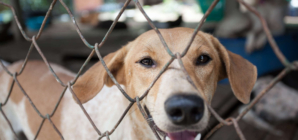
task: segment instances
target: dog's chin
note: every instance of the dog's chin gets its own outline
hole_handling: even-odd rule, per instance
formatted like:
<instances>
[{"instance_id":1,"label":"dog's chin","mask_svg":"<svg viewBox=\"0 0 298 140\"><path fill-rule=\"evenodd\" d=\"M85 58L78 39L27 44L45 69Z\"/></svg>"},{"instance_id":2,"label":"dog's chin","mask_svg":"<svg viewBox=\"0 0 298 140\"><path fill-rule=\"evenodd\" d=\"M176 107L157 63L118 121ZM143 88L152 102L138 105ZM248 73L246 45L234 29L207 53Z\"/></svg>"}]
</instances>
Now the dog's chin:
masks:
<instances>
[{"instance_id":1,"label":"dog's chin","mask_svg":"<svg viewBox=\"0 0 298 140\"><path fill-rule=\"evenodd\" d=\"M180 131L182 132L167 133L166 132L167 138L167 139L174 140L200 140L201 136L201 134L197 132L187 131Z\"/></svg>"},{"instance_id":2,"label":"dog's chin","mask_svg":"<svg viewBox=\"0 0 298 140\"><path fill-rule=\"evenodd\" d=\"M173 131L166 131L159 129L157 125L155 125L157 129L156 129L161 135L162 133L162 135L167 137L167 140L200 140L201 136L200 131L195 131L198 129L180 129Z\"/></svg>"},{"instance_id":3,"label":"dog's chin","mask_svg":"<svg viewBox=\"0 0 298 140\"><path fill-rule=\"evenodd\" d=\"M194 128L192 129L188 129L182 128L177 130L177 129L174 131L166 131L162 130L158 127L159 126L155 124L154 120L152 120L153 125L154 124L157 131L157 132L163 136L166 136L166 140L200 140L201 138L201 133L200 135L199 131L195 131L198 130ZM170 127L169 129L171 129Z\"/></svg>"},{"instance_id":4,"label":"dog's chin","mask_svg":"<svg viewBox=\"0 0 298 140\"><path fill-rule=\"evenodd\" d=\"M146 106L145 107L145 111L150 119L149 119L151 122L154 127L155 125L155 130L162 136L166 136L166 140L200 140L201 138L201 134L199 132L197 127L189 127L189 130L184 128L174 128L170 131L165 131L160 129L157 124L156 125L151 115ZM170 127L169 130L171 129ZM199 129L201 130L200 127Z\"/></svg>"},{"instance_id":5,"label":"dog's chin","mask_svg":"<svg viewBox=\"0 0 298 140\"><path fill-rule=\"evenodd\" d=\"M165 125L168 127L161 129L160 129L158 124L155 124L153 118L152 121L155 125L156 126L156 130L162 135L167 137L167 140L199 140L201 139L201 135L200 132L207 126L204 124L199 125L185 126L176 126L172 124L168 125ZM164 125L165 124L161 125L164 126Z\"/></svg>"}]
</instances>

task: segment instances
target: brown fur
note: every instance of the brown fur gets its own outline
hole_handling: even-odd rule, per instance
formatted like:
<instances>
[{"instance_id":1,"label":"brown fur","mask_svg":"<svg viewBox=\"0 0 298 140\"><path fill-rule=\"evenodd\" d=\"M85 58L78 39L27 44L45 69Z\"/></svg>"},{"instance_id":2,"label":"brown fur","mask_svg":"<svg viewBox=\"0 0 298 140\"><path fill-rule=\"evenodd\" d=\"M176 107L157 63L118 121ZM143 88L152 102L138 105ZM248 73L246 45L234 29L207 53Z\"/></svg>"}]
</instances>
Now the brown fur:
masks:
<instances>
[{"instance_id":1,"label":"brown fur","mask_svg":"<svg viewBox=\"0 0 298 140\"><path fill-rule=\"evenodd\" d=\"M199 52L198 50L197 52L198 46L217 53L212 55L214 55L215 67L214 65L215 71L211 74L218 75L217 80L218 81L224 78L228 77L235 95L241 102L248 103L250 99L250 92L252 89L257 77L256 67L254 66L248 61L237 55L226 50L217 39L210 35L205 33L199 32L197 36L198 39L193 42L192 46L185 57L182 59L187 70L192 78L196 75L193 70L195 68L192 63ZM128 93L133 98L142 94L150 84L164 64L157 65L158 69L154 70L154 76L146 77L146 72L150 71L137 66L135 69L128 61L132 61L133 57L139 52L145 51L155 57L155 60L165 63L170 57L165 50L161 49L160 42L153 42L157 37L154 31L150 31L145 33L135 40L119 50L105 57L105 60L109 68L113 73L117 80L127 88ZM105 83L109 86L114 85L112 81L108 76L102 65L98 62L82 76L74 86L74 90L78 97L82 102L86 102L94 97L100 90ZM188 39L193 31L192 29L180 28L175 29L168 32L161 31L166 41L173 52L182 52L186 44L172 44L168 40L175 40L187 38ZM194 77L196 86L202 89L208 85L213 84L206 82L209 77L205 79L195 78ZM133 80L132 74L136 74L136 73L144 76L141 81L137 80ZM168 34L174 34L180 30L187 31L187 34L181 33L181 36L172 36ZM210 100L213 95L203 95L206 100ZM158 54L153 50L156 50L159 49ZM144 42L150 42L150 44L142 43ZM153 88L154 92L157 89Z\"/></svg>"},{"instance_id":2,"label":"brown fur","mask_svg":"<svg viewBox=\"0 0 298 140\"><path fill-rule=\"evenodd\" d=\"M76 83L73 87L73 89L77 96L83 104L84 103L88 101L94 97L102 88L104 84L111 86L115 83L109 78L107 73L101 63L102 62L98 62L88 70L84 75L84 76L80 77ZM125 82L124 77L122 71L124 70L121 67L124 63L122 59L123 58L125 54L124 49L126 48L123 48L118 51L110 54L105 57L104 60L109 69L117 79L120 84L124 84Z\"/></svg>"},{"instance_id":3,"label":"brown fur","mask_svg":"<svg viewBox=\"0 0 298 140\"><path fill-rule=\"evenodd\" d=\"M238 99L244 103L249 103L250 92L256 80L257 74L256 67L240 56L232 53L228 51L221 45L217 39L210 35L202 32L199 32L186 55L182 59L186 69L199 91L195 94L205 99L206 103L210 104L217 85L218 81L228 76L235 95ZM107 66L119 83L123 85L126 92L132 98L143 95L146 90L165 64L170 60L170 57L164 49L157 35L154 31L148 31L117 51L106 56L104 59ZM43 62L35 61L29 61L22 75L18 76L19 81L34 103L43 115L51 113L54 108L63 89L63 88L55 79ZM104 85L111 86L115 85L109 77L102 64L98 62L79 78L73 87L74 92L82 103L86 103L93 98L100 92ZM174 88L181 83L186 86L190 85L185 80L185 76L181 74L180 66L178 64L176 59L168 68L155 84L149 92L148 96L141 103L147 106L150 111L158 101L157 108L162 108L160 100L160 96L171 89L175 89L172 94L180 94L186 91L182 88ZM177 28L173 29L164 29L160 30L173 53L182 52L193 32L193 29L183 28ZM145 134L149 139L152 134L142 130L150 129L135 104L128 113L131 126L126 126L132 128L131 135L141 140ZM25 106L31 131L35 134L39 126L41 119L26 99ZM58 139L59 137L47 120L39 135L39 139ZM52 119L60 131L62 122L61 122L62 107L70 101L63 98L60 105ZM11 100L16 104L26 97L21 92L16 85L12 92ZM203 66L196 66L195 63L198 57L204 53L208 54L212 59L209 63ZM156 62L155 68L146 68L140 65L139 61L145 57L150 57ZM72 80L74 76L67 75L67 71L56 70L56 73L64 83ZM9 67L11 71L18 71L23 63L17 63ZM201 126L203 130L208 120L205 118ZM124 96L118 96L114 95L120 103ZM167 85L163 80L165 76L167 82L176 82ZM179 75L169 75L169 73L175 73ZM156 123L161 130L160 123ZM73 120L77 119L69 116ZM163 127L164 131L168 128ZM104 104L103 102L97 105ZM77 127L72 128L77 130ZM97 112L90 112L96 114Z\"/></svg>"},{"instance_id":4,"label":"brown fur","mask_svg":"<svg viewBox=\"0 0 298 140\"><path fill-rule=\"evenodd\" d=\"M216 46L225 66L225 73L221 74L223 75L228 75L224 77L228 77L234 94L240 101L246 104L249 103L250 99L250 94L253 87L257 79L257 70L255 66L254 66L248 61L244 59L240 56L231 52L226 50L219 42L217 39L213 38L214 43L217 44Z\"/></svg>"},{"instance_id":5,"label":"brown fur","mask_svg":"<svg viewBox=\"0 0 298 140\"><path fill-rule=\"evenodd\" d=\"M32 101L43 116L47 114L51 114L63 90L63 88L56 80L53 75L48 72L50 72L48 68L44 62L38 61L29 61L26 67L21 75L17 77L17 79L27 94L28 94ZM27 99L25 101L25 108L28 115L28 122L33 133L36 133L42 120L42 119L36 112ZM38 137L40 139L60 139L59 135L57 134L52 126L47 119L42 127L42 128ZM16 82L10 98L16 104L20 102L24 98L26 98L23 93L17 85ZM60 125L61 108L63 105L63 99L54 116L51 119L58 128ZM67 82L74 78L62 73L56 73L63 82ZM21 62L17 63L9 69L12 72L19 71L21 67ZM39 77L44 77L41 82ZM40 84L41 83L50 83L52 84Z\"/></svg>"}]
</instances>

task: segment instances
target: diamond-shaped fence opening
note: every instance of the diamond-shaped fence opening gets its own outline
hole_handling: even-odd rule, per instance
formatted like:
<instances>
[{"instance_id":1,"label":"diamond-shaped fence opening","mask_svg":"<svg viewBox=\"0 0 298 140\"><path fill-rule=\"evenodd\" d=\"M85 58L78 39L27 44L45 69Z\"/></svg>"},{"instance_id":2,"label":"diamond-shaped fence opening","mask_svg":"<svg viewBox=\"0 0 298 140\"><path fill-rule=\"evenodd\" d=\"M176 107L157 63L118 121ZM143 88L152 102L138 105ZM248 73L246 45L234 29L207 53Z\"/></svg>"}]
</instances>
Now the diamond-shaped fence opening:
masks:
<instances>
[{"instance_id":1,"label":"diamond-shaped fence opening","mask_svg":"<svg viewBox=\"0 0 298 140\"><path fill-rule=\"evenodd\" d=\"M25 39L31 44L24 62L19 72L11 73L0 60L0 64L6 72L8 74L13 78L8 95L4 102L0 103L0 110L2 115L3 115L15 136L17 140L18 138L14 131L10 122L2 108L2 107L6 105L11 93L13 86L18 86L29 101L34 109L42 119L39 128L36 133L34 140L38 137L40 131L46 119L48 120L58 134L63 139L63 135L57 128L51 119L58 107L67 89L69 89L78 104L98 135L98 139L101 139L105 137L108 139L116 129L132 106L136 103L140 111L145 119L148 120L148 116L140 103L147 95L157 80L174 60L177 59L182 70L186 73L188 81L196 88L192 80L185 69L181 58L184 57L191 45L196 35L202 26L204 22L219 0L214 0L196 28L186 47L182 53L173 53L169 48L163 37L157 27L153 23L144 10L138 0L134 0L135 5L142 13L159 38L165 49L171 57L169 61L164 66L141 97L132 98L123 90L106 65L98 49L103 46L106 40L113 30L120 17L123 13L131 0L127 0L113 23L100 43L95 43L94 46L88 43L88 42L84 37L81 32L72 13L63 1L64 0L59 0L67 11L72 20L81 39L86 46L91 49L90 54L82 66L74 79L66 83L63 83L52 68L38 45L36 41L40 36L43 30L45 24L57 0L53 0L45 17L41 27L36 35L30 37L26 34L17 18L14 8L11 6L2 2L0 4L10 8L20 31ZM75 84L82 71L92 57L95 53L98 57L110 77L126 99L130 101L129 105L123 113L119 120L115 120L115 127L111 130L107 130L103 133L97 128L72 89L71 86ZM18 78L22 73L26 65L31 52L34 46L57 81L64 89L59 98L51 114L41 114L24 89L18 79ZM233 125L241 140L246 139L238 125L238 121L259 101L261 97L288 73L293 70L298 70L298 60L290 63L281 52L272 36L264 18L252 7L248 5L242 0L236 0L245 6L248 10L256 15L260 20L269 42L276 55L285 67L285 69L273 80L271 82L244 110L244 111L235 118L231 118L223 119L216 113L212 107L208 105L210 111L220 123L216 126L203 138L206 139L212 135L218 129L225 125ZM165 135L161 132L157 131L154 125L149 121L147 122L157 139L165 139Z\"/></svg>"}]
</instances>

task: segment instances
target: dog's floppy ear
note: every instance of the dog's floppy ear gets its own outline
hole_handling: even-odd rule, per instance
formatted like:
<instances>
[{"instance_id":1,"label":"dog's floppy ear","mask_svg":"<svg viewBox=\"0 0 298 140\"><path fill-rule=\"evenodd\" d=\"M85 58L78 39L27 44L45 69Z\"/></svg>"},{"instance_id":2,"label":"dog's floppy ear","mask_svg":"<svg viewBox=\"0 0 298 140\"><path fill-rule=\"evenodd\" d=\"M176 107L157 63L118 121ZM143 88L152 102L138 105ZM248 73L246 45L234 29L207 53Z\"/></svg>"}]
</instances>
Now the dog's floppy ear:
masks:
<instances>
[{"instance_id":1,"label":"dog's floppy ear","mask_svg":"<svg viewBox=\"0 0 298 140\"><path fill-rule=\"evenodd\" d=\"M250 99L250 95L257 78L257 68L251 63L239 55L233 53L227 50L226 49L216 38L212 37L213 42L217 50L223 65L220 75L220 79L228 77L232 90L234 94L237 98L239 100L243 103L245 104L249 103Z\"/></svg>"},{"instance_id":2,"label":"dog's floppy ear","mask_svg":"<svg viewBox=\"0 0 298 140\"><path fill-rule=\"evenodd\" d=\"M79 77L77 81L73 86L73 90L79 99L82 103L85 103L90 100L94 97L99 93L105 83L108 87L114 85L113 81L111 80L101 62L98 62L95 64L80 77ZM120 84L125 84L124 71L124 59L126 55L126 48L124 47L119 50L115 52L111 53L104 57L104 60L107 66L112 73L116 79Z\"/></svg>"}]
</instances>

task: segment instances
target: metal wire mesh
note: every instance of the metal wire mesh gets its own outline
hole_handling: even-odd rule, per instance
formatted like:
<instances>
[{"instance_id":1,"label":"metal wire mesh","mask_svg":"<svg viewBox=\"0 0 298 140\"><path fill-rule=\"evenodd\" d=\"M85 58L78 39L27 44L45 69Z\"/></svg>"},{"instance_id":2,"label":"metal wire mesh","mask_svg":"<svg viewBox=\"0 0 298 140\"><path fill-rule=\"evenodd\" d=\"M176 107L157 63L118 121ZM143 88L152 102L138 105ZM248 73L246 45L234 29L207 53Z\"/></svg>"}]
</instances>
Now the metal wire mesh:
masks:
<instances>
[{"instance_id":1,"label":"metal wire mesh","mask_svg":"<svg viewBox=\"0 0 298 140\"><path fill-rule=\"evenodd\" d=\"M98 49L103 46L106 40L113 30L120 17L123 13L131 0L127 0L110 28L102 40L100 44L97 43L93 46L86 40L82 34L72 13L63 1L64 0L59 0L60 2L67 11L72 20L81 39L87 47L92 50L90 54L80 69L75 78L67 83L63 83L52 68L38 45L36 41L40 36L47 20L57 0L53 0L46 15L41 27L36 35L30 37L26 34L18 20L17 16L13 7L2 2L0 4L10 8L20 31L25 39L31 44L24 62L19 72L11 73L0 60L0 64L6 72L13 78L8 95L3 103L0 103L0 111L6 120L17 139L18 138L12 127L10 122L2 108L2 107L6 105L15 84L19 87L39 116L43 119L35 135L34 140L38 137L40 131L46 119L50 122L54 129L63 140L63 136L51 119L58 107L67 89L69 89L74 98L97 133L100 139L105 137L108 139L116 129L132 106L136 103L140 111L145 119L148 120L148 114L146 114L140 102L146 97L150 90L158 79L173 61L177 59L182 70L186 73L188 81L196 88L191 78L186 71L181 58L184 57L191 45L196 35L202 26L204 22L219 0L214 0L209 8L194 31L187 45L182 53L173 53L169 48L163 37L157 27L153 23L144 10L138 0L134 0L135 5L142 13L147 20L149 24L157 34L165 49L172 58L166 63L147 89L140 97L131 98L121 87L111 72L106 65ZM71 86L75 84L82 71L94 54L95 52L110 77L121 92L130 103L112 130L107 130L103 133L98 129L88 114L72 89ZM18 80L18 76L21 75L26 65L31 52L34 46L57 81L64 89L59 98L51 114L41 114L24 89ZM293 70L298 70L298 60L290 63L281 52L272 36L264 18L252 7L248 5L242 0L236 0L240 3L244 5L247 9L255 14L259 18L261 22L270 44L276 55L285 67L285 69L274 79L271 82L244 110L244 111L235 118L230 118L224 119L219 116L209 104L208 108L210 111L220 123L207 134L204 139L206 139L212 135L218 129L225 125L234 125L234 127L241 140L246 140L241 130L238 125L238 122L273 86L288 73ZM154 126L149 121L148 124L155 135L157 139L161 139Z\"/></svg>"}]
</instances>

